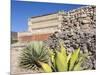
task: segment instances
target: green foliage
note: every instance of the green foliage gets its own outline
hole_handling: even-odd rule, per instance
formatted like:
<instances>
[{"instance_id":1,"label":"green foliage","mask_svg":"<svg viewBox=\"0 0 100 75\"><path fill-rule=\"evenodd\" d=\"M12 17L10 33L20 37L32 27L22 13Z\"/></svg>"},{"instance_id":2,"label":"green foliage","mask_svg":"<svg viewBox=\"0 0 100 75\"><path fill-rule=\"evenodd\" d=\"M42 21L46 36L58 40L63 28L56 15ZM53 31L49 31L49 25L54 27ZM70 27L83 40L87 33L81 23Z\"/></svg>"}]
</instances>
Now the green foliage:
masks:
<instances>
[{"instance_id":1,"label":"green foliage","mask_svg":"<svg viewBox=\"0 0 100 75\"><path fill-rule=\"evenodd\" d=\"M71 56L70 61L70 65L69 70L72 70L74 66L74 65L77 60L79 56L78 57L80 49L76 49L78 50L75 50Z\"/></svg>"},{"instance_id":2,"label":"green foliage","mask_svg":"<svg viewBox=\"0 0 100 75\"><path fill-rule=\"evenodd\" d=\"M57 51L55 58L57 71L62 72L62 71L66 71L67 70L66 59L66 58L63 54L63 53Z\"/></svg>"},{"instance_id":3,"label":"green foliage","mask_svg":"<svg viewBox=\"0 0 100 75\"><path fill-rule=\"evenodd\" d=\"M48 64L41 62L39 62L43 70L43 71L49 73L47 72L52 72L52 70L51 66L48 65Z\"/></svg>"},{"instance_id":4,"label":"green foliage","mask_svg":"<svg viewBox=\"0 0 100 75\"><path fill-rule=\"evenodd\" d=\"M81 64L82 65L83 62L84 62L85 58L87 55L86 54L83 55L82 53L80 53L80 48L79 48L75 50L72 53L69 54L65 52L67 52L66 49L64 47L63 43L60 43L60 47L61 48L60 51L59 50L56 50L55 54L52 55L53 58L53 61L51 59L53 71L57 71L57 72L63 72L63 71L79 71L79 70L82 70ZM52 53L52 51L54 51L54 50L51 50L51 52L50 53ZM50 51L50 48L49 51ZM85 56L84 56L85 55ZM52 58L51 58L52 59ZM54 62L55 61L55 62Z\"/></svg>"},{"instance_id":5,"label":"green foliage","mask_svg":"<svg viewBox=\"0 0 100 75\"><path fill-rule=\"evenodd\" d=\"M51 49L46 47L43 43L44 42L34 42L30 44L29 44L26 48L22 50L22 53L20 57L20 67L26 68L29 69L35 70L35 68L41 69L45 72L57 72L72 71L77 71L82 70L81 64L82 65L85 59L88 55L89 54L84 54L80 52L80 48L79 48L75 50L71 53L67 53L67 49L65 49L63 42L60 42L60 48L58 51L57 49L51 50Z\"/></svg>"},{"instance_id":6,"label":"green foliage","mask_svg":"<svg viewBox=\"0 0 100 75\"><path fill-rule=\"evenodd\" d=\"M49 59L48 52L46 49L44 44L42 43L44 42L39 41L41 42L33 42L29 44L26 48L22 50L22 52L20 56L20 61L19 66L23 68L29 69L33 69L34 70L37 68L38 69L42 67L40 63L40 62L47 63L48 63Z\"/></svg>"}]
</instances>

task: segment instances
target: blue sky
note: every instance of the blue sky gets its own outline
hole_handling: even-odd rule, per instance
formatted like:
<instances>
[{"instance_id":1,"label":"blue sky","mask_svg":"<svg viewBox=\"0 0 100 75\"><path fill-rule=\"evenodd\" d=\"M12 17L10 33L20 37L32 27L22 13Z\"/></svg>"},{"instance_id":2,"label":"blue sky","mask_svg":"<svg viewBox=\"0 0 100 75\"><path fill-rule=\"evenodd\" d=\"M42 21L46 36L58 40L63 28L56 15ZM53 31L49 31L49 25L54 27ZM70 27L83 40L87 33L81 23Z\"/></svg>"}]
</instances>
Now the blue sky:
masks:
<instances>
[{"instance_id":1,"label":"blue sky","mask_svg":"<svg viewBox=\"0 0 100 75\"><path fill-rule=\"evenodd\" d=\"M50 3L36 2L32 2L22 1L18 1L12 0L11 7L11 31L18 32L28 31L27 30L28 26L27 22L28 24L28 18L33 17L31 16L36 16L45 14L57 12L61 10L69 11L70 10L78 8L82 6L83 6L85 5L80 5L68 4L64 4Z\"/></svg>"}]
</instances>

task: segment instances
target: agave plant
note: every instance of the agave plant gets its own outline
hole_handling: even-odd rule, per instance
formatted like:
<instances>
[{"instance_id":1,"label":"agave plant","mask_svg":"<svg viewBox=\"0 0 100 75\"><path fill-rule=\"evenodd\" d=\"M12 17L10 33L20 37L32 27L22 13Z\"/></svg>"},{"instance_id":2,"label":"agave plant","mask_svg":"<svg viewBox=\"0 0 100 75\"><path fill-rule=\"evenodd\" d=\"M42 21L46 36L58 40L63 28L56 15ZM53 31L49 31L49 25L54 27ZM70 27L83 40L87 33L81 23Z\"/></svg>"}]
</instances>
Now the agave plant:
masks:
<instances>
[{"instance_id":1,"label":"agave plant","mask_svg":"<svg viewBox=\"0 0 100 75\"><path fill-rule=\"evenodd\" d=\"M51 50L51 49L46 47L43 43L44 42L34 42L32 43L24 49L23 48L22 53L20 59L20 67L26 68L28 69L32 69L34 70L35 68L42 69L44 73L45 72L56 72L71 71L76 71L84 69L80 66L83 64L83 63L88 54L83 54L80 52L80 48L79 48L75 50L71 53L67 53L67 49L65 49L64 45L61 41L60 46L60 50L55 50L57 49Z\"/></svg>"},{"instance_id":2,"label":"agave plant","mask_svg":"<svg viewBox=\"0 0 100 75\"><path fill-rule=\"evenodd\" d=\"M22 50L22 52L20 56L20 61L19 66L23 68L35 70L36 69L42 69L42 67L45 72L47 67L49 71L47 72L51 72L51 67L50 69L48 64L49 60L48 51L46 49L45 44L44 46L43 42L39 41L41 42L33 42L29 44L26 48Z\"/></svg>"},{"instance_id":3,"label":"agave plant","mask_svg":"<svg viewBox=\"0 0 100 75\"><path fill-rule=\"evenodd\" d=\"M50 50L49 48L49 51L51 59L52 64L51 69L52 67L53 71L59 72L68 71L78 71L84 69L80 66L82 65L84 61L87 56L87 54L84 54L80 53L80 48L79 48L75 50L71 53L69 54L65 52L67 52L64 46L63 47L63 43L60 43L61 46L59 47L61 48L59 52L59 50ZM52 52L53 51L55 52Z\"/></svg>"}]
</instances>

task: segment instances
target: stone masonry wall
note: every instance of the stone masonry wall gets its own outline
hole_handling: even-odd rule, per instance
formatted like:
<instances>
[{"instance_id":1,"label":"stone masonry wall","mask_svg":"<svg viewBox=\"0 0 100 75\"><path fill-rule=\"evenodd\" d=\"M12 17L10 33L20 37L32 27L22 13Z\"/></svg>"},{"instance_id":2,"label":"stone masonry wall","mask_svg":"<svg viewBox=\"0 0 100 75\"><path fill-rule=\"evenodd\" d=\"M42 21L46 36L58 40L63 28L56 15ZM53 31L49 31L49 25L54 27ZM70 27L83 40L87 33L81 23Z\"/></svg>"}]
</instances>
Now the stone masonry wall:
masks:
<instances>
[{"instance_id":1,"label":"stone masonry wall","mask_svg":"<svg viewBox=\"0 0 100 75\"><path fill-rule=\"evenodd\" d=\"M59 32L55 32L54 34L50 36L48 41L47 42L50 47L53 48L57 47L59 43L58 42L59 40L63 40L65 44L65 46L69 51L70 52L80 47L80 50L81 48L82 52L85 52L87 49L90 57L91 58L87 61L89 62L84 65L87 65L83 68L86 69L95 69L96 67L95 68L96 58L96 6L84 6L86 7L77 8L79 9L72 10L68 12L60 12L59 15L59 19L61 23L61 27L59 28Z\"/></svg>"},{"instance_id":2,"label":"stone masonry wall","mask_svg":"<svg viewBox=\"0 0 100 75\"><path fill-rule=\"evenodd\" d=\"M37 41L44 41L48 39L48 37L53 33L49 33L45 34L35 34L27 36L28 35L24 36L26 35L22 36L19 37L20 41L20 42L24 42Z\"/></svg>"}]
</instances>

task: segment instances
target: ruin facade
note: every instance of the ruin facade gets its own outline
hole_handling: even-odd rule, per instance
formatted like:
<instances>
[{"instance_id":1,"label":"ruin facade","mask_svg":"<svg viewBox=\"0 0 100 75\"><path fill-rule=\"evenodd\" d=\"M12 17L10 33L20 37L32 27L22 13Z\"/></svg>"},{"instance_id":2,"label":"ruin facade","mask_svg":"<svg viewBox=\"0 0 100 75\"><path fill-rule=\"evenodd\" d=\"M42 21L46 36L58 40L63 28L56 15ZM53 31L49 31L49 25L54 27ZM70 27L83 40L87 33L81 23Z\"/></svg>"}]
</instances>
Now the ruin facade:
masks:
<instances>
[{"instance_id":1,"label":"ruin facade","mask_svg":"<svg viewBox=\"0 0 100 75\"><path fill-rule=\"evenodd\" d=\"M18 39L20 42L35 41L43 41L48 39L50 35L54 33L55 32L59 32L62 30L60 29L66 28L66 30L70 30L68 29L67 29L70 24L70 27L72 27L71 29L73 29L73 23L75 25L77 25L77 29L81 30L79 29L82 28L82 30L80 31L85 32L87 31L88 33L90 30L91 34L93 32L94 34L95 30L95 22L96 19L95 14L96 14L95 7L93 6L83 6L85 7L81 7L77 9L72 10L67 12L65 11L66 12L62 11L57 13L49 14L38 16L32 17L28 19L28 28L27 32L18 32ZM91 29L92 28L88 29L88 26L91 26L93 29L91 33ZM93 18L94 20L94 21L90 20ZM92 15L93 17L91 17ZM92 26L91 24L92 22ZM93 7L95 8L92 8Z\"/></svg>"},{"instance_id":2,"label":"ruin facade","mask_svg":"<svg viewBox=\"0 0 100 75\"><path fill-rule=\"evenodd\" d=\"M55 14L48 14L40 16L32 17L28 19L28 31L26 32L19 32L18 35L18 40L21 41L34 41L35 40L36 41L43 40L41 41L46 40L47 40L49 36L50 35L56 31L58 31L60 20L59 22L59 18L58 13L53 13Z\"/></svg>"}]
</instances>

